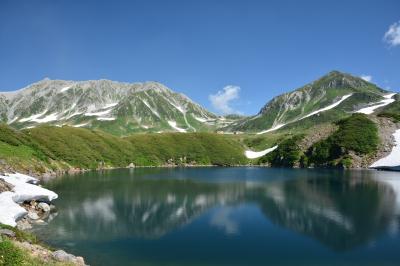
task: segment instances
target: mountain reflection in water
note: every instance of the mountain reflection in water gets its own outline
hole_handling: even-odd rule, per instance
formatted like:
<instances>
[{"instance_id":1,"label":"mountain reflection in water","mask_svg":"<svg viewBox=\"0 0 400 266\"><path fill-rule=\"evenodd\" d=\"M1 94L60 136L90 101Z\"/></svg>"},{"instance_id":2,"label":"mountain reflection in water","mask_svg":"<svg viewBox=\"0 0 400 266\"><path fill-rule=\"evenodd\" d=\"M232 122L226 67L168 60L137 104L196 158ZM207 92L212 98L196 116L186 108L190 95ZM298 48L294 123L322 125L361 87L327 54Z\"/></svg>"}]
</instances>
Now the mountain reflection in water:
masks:
<instances>
[{"instance_id":1,"label":"mountain reflection in water","mask_svg":"<svg viewBox=\"0 0 400 266\"><path fill-rule=\"evenodd\" d=\"M48 186L60 194L60 199L56 202L59 212L47 225L36 228L45 240L62 246L70 242L104 242L120 239L132 239L157 240L182 229L209 213L208 221L202 221L212 230L216 230L225 235L245 235L248 228L241 224L241 218L236 213L236 209L249 207L258 209L266 221L300 236L305 236L315 240L331 250L342 252L367 245L386 234L393 237L398 235L400 209L398 173L370 171L296 170L278 169L240 168L204 168L202 169L150 169L118 170L102 172L90 172L51 181Z\"/></svg>"}]
</instances>

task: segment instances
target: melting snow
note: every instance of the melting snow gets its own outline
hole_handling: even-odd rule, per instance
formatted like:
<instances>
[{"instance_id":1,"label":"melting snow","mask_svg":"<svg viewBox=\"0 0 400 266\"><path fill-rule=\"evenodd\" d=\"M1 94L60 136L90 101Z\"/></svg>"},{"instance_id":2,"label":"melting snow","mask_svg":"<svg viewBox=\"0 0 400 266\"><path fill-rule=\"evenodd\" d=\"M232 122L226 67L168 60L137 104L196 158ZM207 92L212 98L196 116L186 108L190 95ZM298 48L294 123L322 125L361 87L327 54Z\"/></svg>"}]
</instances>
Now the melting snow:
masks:
<instances>
[{"instance_id":1,"label":"melting snow","mask_svg":"<svg viewBox=\"0 0 400 266\"><path fill-rule=\"evenodd\" d=\"M262 134L277 130L278 129L286 125L287 124L278 124L278 125L271 128L270 129L259 132L256 134Z\"/></svg>"},{"instance_id":2,"label":"melting snow","mask_svg":"<svg viewBox=\"0 0 400 266\"><path fill-rule=\"evenodd\" d=\"M388 94L382 97L386 98L384 99L379 102L375 103L371 106L363 108L357 111L356 112L356 113L371 114L377 109L379 108L387 105L394 102L393 96L397 94L395 93L391 93L393 94Z\"/></svg>"},{"instance_id":3,"label":"melting snow","mask_svg":"<svg viewBox=\"0 0 400 266\"><path fill-rule=\"evenodd\" d=\"M328 106L317 110L312 112L309 114L293 121L289 122L286 124L278 124L278 125L267 130L262 131L257 133L258 134L263 134L269 132L274 131L290 123L291 123L307 118L317 114L334 108L340 104L345 100L351 96L353 95L351 94L347 94L349 95L344 95L340 100Z\"/></svg>"},{"instance_id":4,"label":"melting snow","mask_svg":"<svg viewBox=\"0 0 400 266\"><path fill-rule=\"evenodd\" d=\"M83 127L89 124L88 121L87 123L77 124L78 125L73 125L73 127Z\"/></svg>"},{"instance_id":5,"label":"melting snow","mask_svg":"<svg viewBox=\"0 0 400 266\"><path fill-rule=\"evenodd\" d=\"M340 104L345 100L351 96L353 95L351 94L347 94L349 95L344 95L340 100L328 106L317 110L299 119L300 120L301 120L308 117L312 116L321 112L323 112L334 108Z\"/></svg>"},{"instance_id":6,"label":"melting snow","mask_svg":"<svg viewBox=\"0 0 400 266\"><path fill-rule=\"evenodd\" d=\"M109 109L107 108L116 107L114 106L118 105L119 102L115 102L113 103L107 104L101 109Z\"/></svg>"},{"instance_id":7,"label":"melting snow","mask_svg":"<svg viewBox=\"0 0 400 266\"><path fill-rule=\"evenodd\" d=\"M187 132L186 129L181 128L177 127L177 123L174 121L168 121L168 124L173 128L179 132L183 132L181 133Z\"/></svg>"},{"instance_id":8,"label":"melting snow","mask_svg":"<svg viewBox=\"0 0 400 266\"><path fill-rule=\"evenodd\" d=\"M23 201L40 200L51 201L57 198L59 196L57 194L51 191L35 185L26 182L37 182L37 179L32 177L16 173L18 174L8 174L8 176L0 176L4 180L14 186L12 191L7 191L0 194L0 223L12 226L16 226L16 221L28 212L17 203L25 202Z\"/></svg>"},{"instance_id":9,"label":"melting snow","mask_svg":"<svg viewBox=\"0 0 400 266\"><path fill-rule=\"evenodd\" d=\"M245 152L245 156L249 159L253 159L261 157L273 151L278 148L278 145L275 146L271 148L266 149L262 151L257 152L249 150L246 150Z\"/></svg>"},{"instance_id":10,"label":"melting snow","mask_svg":"<svg viewBox=\"0 0 400 266\"><path fill-rule=\"evenodd\" d=\"M113 110L111 109L107 110L98 112L90 112L83 114L86 116L102 116L107 114L111 112Z\"/></svg>"},{"instance_id":11,"label":"melting snow","mask_svg":"<svg viewBox=\"0 0 400 266\"><path fill-rule=\"evenodd\" d=\"M146 100L141 99L142 101L151 111L153 113L158 117L160 118L160 116L158 112L152 108Z\"/></svg>"},{"instance_id":12,"label":"melting snow","mask_svg":"<svg viewBox=\"0 0 400 266\"><path fill-rule=\"evenodd\" d=\"M400 129L397 129L393 135L395 139L395 145L389 155L377 161L370 166L371 168L390 167L399 167L400 169Z\"/></svg>"},{"instance_id":13,"label":"melting snow","mask_svg":"<svg viewBox=\"0 0 400 266\"><path fill-rule=\"evenodd\" d=\"M112 121L117 119L114 117L97 117L97 120L102 121Z\"/></svg>"},{"instance_id":14,"label":"melting snow","mask_svg":"<svg viewBox=\"0 0 400 266\"><path fill-rule=\"evenodd\" d=\"M19 120L19 122L25 122L30 121L34 119L36 119L46 114L48 110L47 109L45 110L41 113L33 115L29 116L31 117L24 118Z\"/></svg>"},{"instance_id":15,"label":"melting snow","mask_svg":"<svg viewBox=\"0 0 400 266\"><path fill-rule=\"evenodd\" d=\"M193 118L200 122L204 122L203 123L207 121L207 119L201 118L196 116L192 114Z\"/></svg>"},{"instance_id":16,"label":"melting snow","mask_svg":"<svg viewBox=\"0 0 400 266\"><path fill-rule=\"evenodd\" d=\"M73 85L68 85L70 86L63 87L60 91L61 93L64 92L65 92L71 88L72 88Z\"/></svg>"},{"instance_id":17,"label":"melting snow","mask_svg":"<svg viewBox=\"0 0 400 266\"><path fill-rule=\"evenodd\" d=\"M53 113L48 115L43 118L35 118L30 121L40 123L45 123L57 120L58 113Z\"/></svg>"},{"instance_id":18,"label":"melting snow","mask_svg":"<svg viewBox=\"0 0 400 266\"><path fill-rule=\"evenodd\" d=\"M7 122L7 124L11 124L17 120L18 120L19 117L16 117L11 120Z\"/></svg>"}]
</instances>

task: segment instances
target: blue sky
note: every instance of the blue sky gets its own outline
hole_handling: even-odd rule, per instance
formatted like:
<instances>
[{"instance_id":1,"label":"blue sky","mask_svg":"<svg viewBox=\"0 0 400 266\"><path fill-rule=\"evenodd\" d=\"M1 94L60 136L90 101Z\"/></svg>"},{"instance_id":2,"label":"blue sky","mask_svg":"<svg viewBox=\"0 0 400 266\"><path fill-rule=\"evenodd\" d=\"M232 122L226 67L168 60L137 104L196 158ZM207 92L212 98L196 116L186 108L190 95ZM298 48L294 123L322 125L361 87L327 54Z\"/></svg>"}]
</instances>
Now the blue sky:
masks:
<instances>
[{"instance_id":1,"label":"blue sky","mask_svg":"<svg viewBox=\"0 0 400 266\"><path fill-rule=\"evenodd\" d=\"M123 1L76 1L39 0L35 1L1 0L0 8L0 91L16 90L46 77L53 79L83 80L103 78L129 82L155 80L163 83L174 90L184 93L197 102L216 112L240 112L246 114L255 114L272 97L299 87L332 70L338 70L358 75L372 76L372 82L395 91L400 91L400 0L356 1L216 1L163 0Z\"/></svg>"}]
</instances>

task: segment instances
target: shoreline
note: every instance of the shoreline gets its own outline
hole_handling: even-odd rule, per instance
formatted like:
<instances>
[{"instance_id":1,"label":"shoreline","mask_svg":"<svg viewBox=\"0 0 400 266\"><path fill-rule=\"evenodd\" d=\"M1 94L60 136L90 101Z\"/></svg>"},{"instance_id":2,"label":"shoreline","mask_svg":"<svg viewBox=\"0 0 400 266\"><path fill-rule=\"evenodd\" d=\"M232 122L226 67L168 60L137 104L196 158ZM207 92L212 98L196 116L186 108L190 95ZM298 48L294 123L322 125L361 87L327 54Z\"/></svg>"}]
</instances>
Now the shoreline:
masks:
<instances>
[{"instance_id":1,"label":"shoreline","mask_svg":"<svg viewBox=\"0 0 400 266\"><path fill-rule=\"evenodd\" d=\"M21 173L2 173L0 176L0 183L1 187L0 194L0 244L6 245L7 249L5 252L18 254L24 259L31 260L39 260L41 265L56 265L58 264L85 265L84 258L67 253L63 250L54 251L49 248L38 243L35 235L26 233L36 224L44 224L56 215L56 208L51 202L59 197L56 193L40 186L38 179ZM0 254L2 258L8 254Z\"/></svg>"},{"instance_id":2,"label":"shoreline","mask_svg":"<svg viewBox=\"0 0 400 266\"><path fill-rule=\"evenodd\" d=\"M60 170L55 172L35 173L32 175L40 180L46 182L48 181L66 174L71 175L94 171L114 170L119 169L133 169L156 168L160 168L164 169L169 168L173 169L180 168L213 168L217 167L226 168L240 168L244 167L265 168L298 169L316 169L339 170L361 170L382 171L399 172L400 168L392 167L358 167L352 168L330 167L273 167L269 165L257 164L246 164L244 165L164 165L125 167L108 167L92 169L85 169L73 168L66 170Z\"/></svg>"}]
</instances>

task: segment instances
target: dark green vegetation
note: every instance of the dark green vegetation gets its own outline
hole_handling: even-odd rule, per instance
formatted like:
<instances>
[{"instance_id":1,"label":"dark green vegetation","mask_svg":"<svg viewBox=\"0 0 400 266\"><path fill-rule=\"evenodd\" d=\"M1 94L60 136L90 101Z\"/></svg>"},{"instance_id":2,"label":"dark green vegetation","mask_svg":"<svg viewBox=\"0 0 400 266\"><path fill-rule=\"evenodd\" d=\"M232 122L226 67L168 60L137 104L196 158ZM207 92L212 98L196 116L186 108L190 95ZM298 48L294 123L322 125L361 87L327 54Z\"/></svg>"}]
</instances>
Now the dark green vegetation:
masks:
<instances>
[{"instance_id":1,"label":"dark green vegetation","mask_svg":"<svg viewBox=\"0 0 400 266\"><path fill-rule=\"evenodd\" d=\"M296 165L300 160L302 153L300 148L299 143L304 136L300 134L289 138L285 139L281 142L279 144L278 148L272 152L266 155L259 160L259 162L264 164L267 163L274 167L292 167Z\"/></svg>"},{"instance_id":2,"label":"dark green vegetation","mask_svg":"<svg viewBox=\"0 0 400 266\"><path fill-rule=\"evenodd\" d=\"M347 168L352 166L352 155L363 156L373 154L377 149L379 143L378 130L376 124L365 115L361 114L353 114L352 116L335 122L339 129L327 138L317 142L307 149L302 149L300 144L305 135L301 133L293 136L287 135L281 140L276 142L279 146L276 150L259 159L259 163L266 164L276 167L292 167L296 166L303 167L307 167L311 166L318 167L342 167Z\"/></svg>"},{"instance_id":3,"label":"dark green vegetation","mask_svg":"<svg viewBox=\"0 0 400 266\"><path fill-rule=\"evenodd\" d=\"M306 156L308 160L305 163L306 166L310 165L319 166L334 166L351 167L351 159L350 154L353 153L360 155L366 155L371 154L376 151L379 143L378 130L375 123L362 114L354 114L350 117L337 122L339 129L329 137L326 139L316 143L307 151Z\"/></svg>"},{"instance_id":4,"label":"dark green vegetation","mask_svg":"<svg viewBox=\"0 0 400 266\"><path fill-rule=\"evenodd\" d=\"M242 164L247 162L243 154L243 148L239 143L222 135L210 133L192 133L184 134L176 133L154 134L139 134L124 138L121 138L99 131L80 128L44 126L32 129L19 131L13 129L3 124L0 128L0 158L6 160L10 165L42 172L47 168L58 169L74 167L93 169L104 166L115 167L125 167L132 163L138 166L183 165L191 164L196 165L220 165L224 166Z\"/></svg>"}]
</instances>

